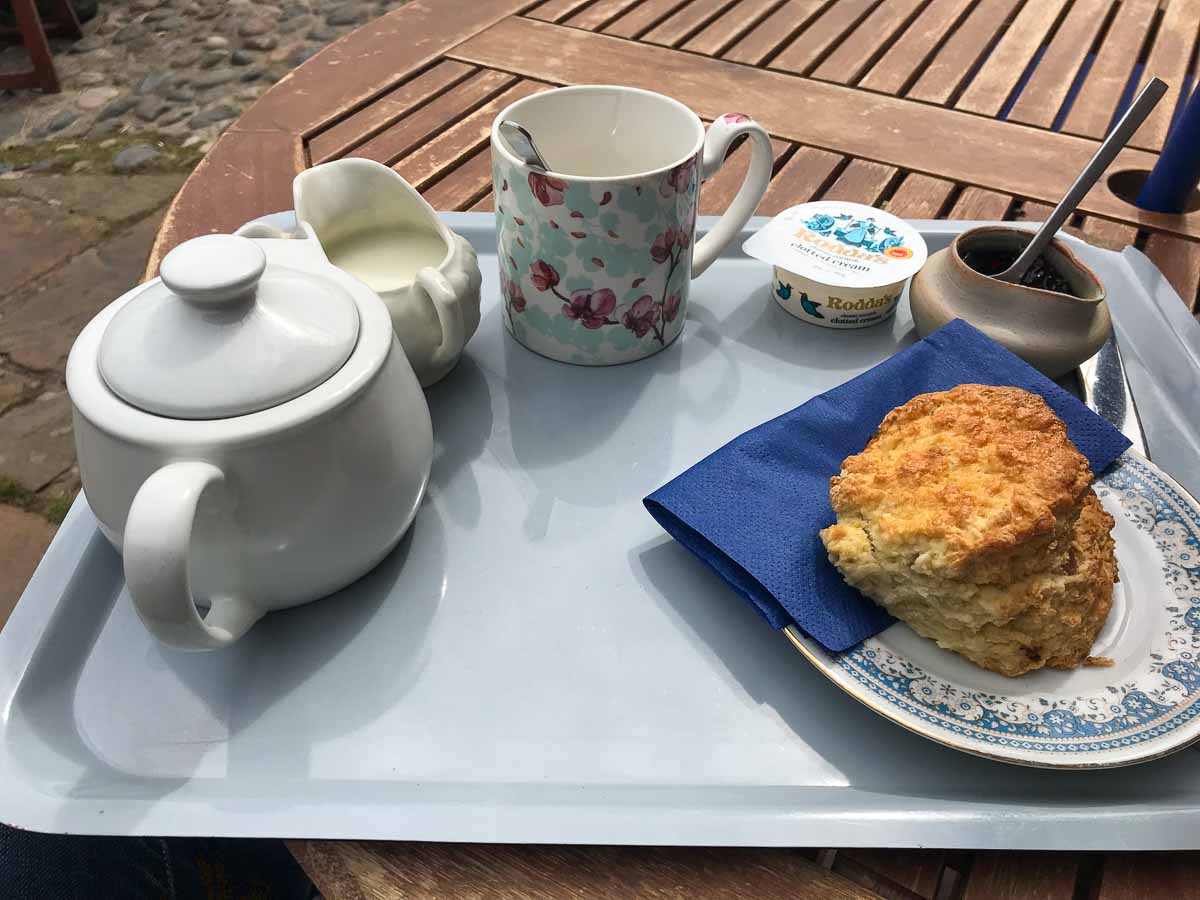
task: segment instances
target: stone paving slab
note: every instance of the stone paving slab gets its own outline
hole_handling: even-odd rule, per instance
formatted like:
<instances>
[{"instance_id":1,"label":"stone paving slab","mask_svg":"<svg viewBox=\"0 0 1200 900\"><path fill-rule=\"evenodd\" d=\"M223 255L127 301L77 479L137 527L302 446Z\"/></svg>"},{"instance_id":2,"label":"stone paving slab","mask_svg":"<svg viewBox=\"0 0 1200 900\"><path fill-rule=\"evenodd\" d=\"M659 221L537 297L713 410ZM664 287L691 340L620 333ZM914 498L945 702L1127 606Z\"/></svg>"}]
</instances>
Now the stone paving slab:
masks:
<instances>
[{"instance_id":1,"label":"stone paving slab","mask_svg":"<svg viewBox=\"0 0 1200 900\"><path fill-rule=\"evenodd\" d=\"M139 282L163 213L158 212L140 220L101 244L85 250L25 291L8 298L0 306L0 353L24 369L62 371L72 343L79 332L98 311Z\"/></svg>"},{"instance_id":2,"label":"stone paving slab","mask_svg":"<svg viewBox=\"0 0 1200 900\"><path fill-rule=\"evenodd\" d=\"M15 407L0 417L0 472L4 477L30 493L36 493L69 469L75 461L70 402L64 387L44 392L31 402Z\"/></svg>"},{"instance_id":3,"label":"stone paving slab","mask_svg":"<svg viewBox=\"0 0 1200 900\"><path fill-rule=\"evenodd\" d=\"M0 585L0 625L6 622L42 556L54 536L56 528L40 516L24 510L0 504Z\"/></svg>"},{"instance_id":4,"label":"stone paving slab","mask_svg":"<svg viewBox=\"0 0 1200 900\"><path fill-rule=\"evenodd\" d=\"M144 174L136 176L89 174L59 175L55 174L0 181L0 197L19 197L42 202L55 211L111 227L128 223L165 206L178 191L186 176L184 172L163 174Z\"/></svg>"},{"instance_id":5,"label":"stone paving slab","mask_svg":"<svg viewBox=\"0 0 1200 900\"><path fill-rule=\"evenodd\" d=\"M21 197L6 197L3 201L3 214L0 218L0 233L3 243L3 260L0 264L0 272L4 277L4 286L0 290L0 298L8 296L13 289L49 271L82 251L96 239L97 223L93 220L48 207L45 203ZM0 318L0 330L5 326Z\"/></svg>"}]
</instances>

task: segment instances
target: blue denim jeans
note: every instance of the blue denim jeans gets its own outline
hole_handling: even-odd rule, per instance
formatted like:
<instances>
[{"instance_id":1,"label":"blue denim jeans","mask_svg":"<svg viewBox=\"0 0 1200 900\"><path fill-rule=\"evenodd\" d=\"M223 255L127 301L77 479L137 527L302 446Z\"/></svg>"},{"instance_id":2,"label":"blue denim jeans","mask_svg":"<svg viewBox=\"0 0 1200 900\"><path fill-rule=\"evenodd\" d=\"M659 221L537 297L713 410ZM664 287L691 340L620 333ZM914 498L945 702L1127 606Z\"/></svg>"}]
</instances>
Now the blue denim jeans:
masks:
<instances>
[{"instance_id":1,"label":"blue denim jeans","mask_svg":"<svg viewBox=\"0 0 1200 900\"><path fill-rule=\"evenodd\" d=\"M19 900L213 900L311 900L319 895L281 840L86 837L40 834L0 826L0 898Z\"/></svg>"}]
</instances>

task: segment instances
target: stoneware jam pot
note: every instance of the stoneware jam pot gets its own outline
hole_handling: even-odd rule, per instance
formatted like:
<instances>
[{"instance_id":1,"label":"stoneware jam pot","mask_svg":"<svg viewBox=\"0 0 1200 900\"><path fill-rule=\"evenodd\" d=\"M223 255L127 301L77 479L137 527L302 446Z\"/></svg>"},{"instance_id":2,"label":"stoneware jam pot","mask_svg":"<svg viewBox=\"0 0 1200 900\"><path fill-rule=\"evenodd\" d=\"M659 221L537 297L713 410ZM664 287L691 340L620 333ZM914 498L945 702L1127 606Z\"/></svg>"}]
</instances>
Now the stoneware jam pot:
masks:
<instances>
[{"instance_id":1,"label":"stoneware jam pot","mask_svg":"<svg viewBox=\"0 0 1200 900\"><path fill-rule=\"evenodd\" d=\"M957 317L965 320L1050 377L1058 378L1094 355L1107 339L1112 325L1103 287L1097 276L1076 257L1065 241L1056 238L1045 248L1044 257L1071 289L1071 294L1007 283L974 270L963 259L970 253L1010 255L1014 260L1032 236L1029 231L1000 226L986 226L961 232L948 247L930 256L923 268L914 277L910 286L911 312L917 332L922 338Z\"/></svg>"},{"instance_id":2,"label":"stoneware jam pot","mask_svg":"<svg viewBox=\"0 0 1200 900\"><path fill-rule=\"evenodd\" d=\"M332 263L365 283L379 295L390 313L396 333L422 385L428 387L444 377L459 361L465 344L475 332L480 320L480 272L475 251L465 239L451 231L418 192L393 170L372 160L351 158L318 165L301 173L293 181L293 199L297 219L307 224Z\"/></svg>"},{"instance_id":3,"label":"stoneware jam pot","mask_svg":"<svg viewBox=\"0 0 1200 900\"><path fill-rule=\"evenodd\" d=\"M185 649L212 649L234 642L267 611L299 605L331 593L368 572L398 542L413 520L427 483L432 459L431 420L423 392L394 335L388 310L372 290L330 264L316 240L254 240L234 235L208 235L185 243L166 255L157 278L111 303L85 327L71 350L66 371L83 490L104 534L122 554L129 592L143 624L163 643Z\"/></svg>"}]
</instances>

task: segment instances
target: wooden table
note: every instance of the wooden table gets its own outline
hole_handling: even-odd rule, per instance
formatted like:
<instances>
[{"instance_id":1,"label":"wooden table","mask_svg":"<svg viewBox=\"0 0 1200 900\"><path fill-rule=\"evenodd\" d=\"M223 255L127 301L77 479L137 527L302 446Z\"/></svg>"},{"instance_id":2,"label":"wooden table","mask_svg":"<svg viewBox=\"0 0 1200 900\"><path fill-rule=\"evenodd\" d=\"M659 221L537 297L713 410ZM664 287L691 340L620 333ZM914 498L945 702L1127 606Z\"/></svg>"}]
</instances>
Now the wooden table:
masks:
<instances>
[{"instance_id":1,"label":"wooden table","mask_svg":"<svg viewBox=\"0 0 1200 900\"><path fill-rule=\"evenodd\" d=\"M1172 90L1112 169L1148 170L1167 133L1172 109L1195 63L1200 0L474 0L463 2L414 1L331 45L273 87L219 139L176 197L158 237L148 275L169 248L196 234L231 230L254 216L291 207L291 177L307 166L344 156L370 157L395 167L438 209L491 209L488 124L511 100L552 85L605 81L661 90L683 100L708 120L728 110L750 112L773 134L777 159L771 185L760 211L768 214L812 197L840 198L878 205L908 218L1041 219L1093 151L1119 108L1151 73L1167 79ZM327 897L751 897L1097 898L1200 897L1200 855L981 853L927 851L737 850L478 846L299 841L291 847ZM1200 298L1200 212L1171 217L1138 211L1101 184L1086 199L1073 225L1095 243L1143 248L1194 311ZM701 212L721 211L740 182L749 156L743 147L701 192Z\"/></svg>"}]
</instances>

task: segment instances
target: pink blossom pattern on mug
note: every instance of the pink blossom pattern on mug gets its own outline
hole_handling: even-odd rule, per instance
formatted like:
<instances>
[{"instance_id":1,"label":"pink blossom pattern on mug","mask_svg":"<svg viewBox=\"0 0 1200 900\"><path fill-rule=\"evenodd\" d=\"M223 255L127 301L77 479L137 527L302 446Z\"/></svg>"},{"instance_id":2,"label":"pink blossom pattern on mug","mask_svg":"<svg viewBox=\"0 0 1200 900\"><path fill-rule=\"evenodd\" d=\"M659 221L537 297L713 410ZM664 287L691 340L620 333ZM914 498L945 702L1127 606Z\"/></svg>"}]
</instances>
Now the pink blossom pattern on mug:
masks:
<instances>
[{"instance_id":1,"label":"pink blossom pattern on mug","mask_svg":"<svg viewBox=\"0 0 1200 900\"><path fill-rule=\"evenodd\" d=\"M676 243L679 236L677 230L669 226L665 231L657 235L650 249L650 254L656 263L662 263L671 258L673 247Z\"/></svg>"},{"instance_id":2,"label":"pink blossom pattern on mug","mask_svg":"<svg viewBox=\"0 0 1200 900\"><path fill-rule=\"evenodd\" d=\"M593 290L575 290L563 306L562 311L567 318L578 321L586 328L594 330L608 324L618 324L608 316L616 308L616 298L614 292L608 289Z\"/></svg>"},{"instance_id":3,"label":"pink blossom pattern on mug","mask_svg":"<svg viewBox=\"0 0 1200 900\"><path fill-rule=\"evenodd\" d=\"M663 178L659 186L659 194L665 198L674 194L684 194L690 191L692 179L696 169L697 157L692 157L682 163L672 168Z\"/></svg>"},{"instance_id":4,"label":"pink blossom pattern on mug","mask_svg":"<svg viewBox=\"0 0 1200 900\"><path fill-rule=\"evenodd\" d=\"M659 314L658 308L654 303L653 299L649 294L643 295L626 310L622 317L622 324L639 338L643 337L652 329Z\"/></svg>"},{"instance_id":5,"label":"pink blossom pattern on mug","mask_svg":"<svg viewBox=\"0 0 1200 900\"><path fill-rule=\"evenodd\" d=\"M738 124L751 121L750 117L741 113L729 113L721 116L720 121L729 124Z\"/></svg>"},{"instance_id":6,"label":"pink blossom pattern on mug","mask_svg":"<svg viewBox=\"0 0 1200 900\"><path fill-rule=\"evenodd\" d=\"M554 287L559 283L560 275L554 267L542 260L537 260L530 266L530 277L536 289L544 292Z\"/></svg>"},{"instance_id":7,"label":"pink blossom pattern on mug","mask_svg":"<svg viewBox=\"0 0 1200 900\"><path fill-rule=\"evenodd\" d=\"M548 207L562 205L564 196L567 186L566 182L548 175L530 171L528 178L530 188L534 196L542 206Z\"/></svg>"},{"instance_id":8,"label":"pink blossom pattern on mug","mask_svg":"<svg viewBox=\"0 0 1200 900\"><path fill-rule=\"evenodd\" d=\"M677 290L668 295L662 306L662 315L665 321L670 322L674 321L678 313L681 303L681 292Z\"/></svg>"},{"instance_id":9,"label":"pink blossom pattern on mug","mask_svg":"<svg viewBox=\"0 0 1200 900\"><path fill-rule=\"evenodd\" d=\"M523 313L526 307L526 301L519 281L510 277L502 265L500 271L501 293L505 308L510 316L514 313ZM508 261L512 262L510 256ZM513 265L515 271L515 263Z\"/></svg>"},{"instance_id":10,"label":"pink blossom pattern on mug","mask_svg":"<svg viewBox=\"0 0 1200 900\"><path fill-rule=\"evenodd\" d=\"M498 197L507 185L504 209L497 212L512 226L507 251L501 255L500 287L505 323L517 339L527 344L527 336L541 336L594 353L599 333L612 329L604 343L630 355L638 342L664 346L680 332L686 286L676 283L682 270L684 278L694 239L699 158L693 157L622 192L601 189L590 195L561 179L539 172L497 174Z\"/></svg>"}]
</instances>

